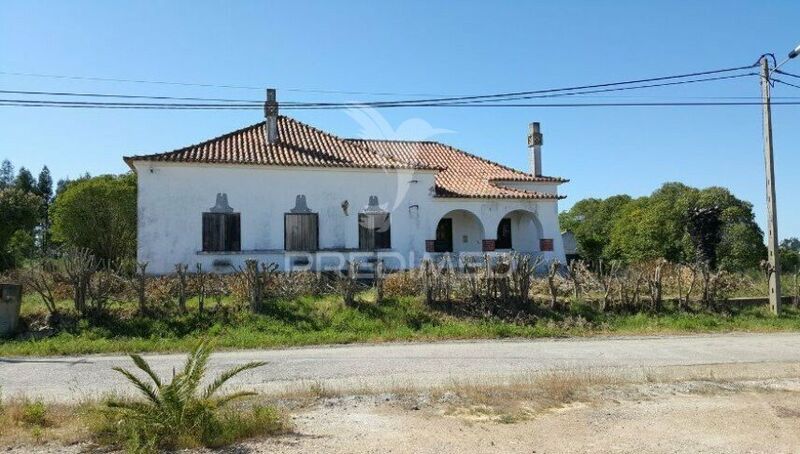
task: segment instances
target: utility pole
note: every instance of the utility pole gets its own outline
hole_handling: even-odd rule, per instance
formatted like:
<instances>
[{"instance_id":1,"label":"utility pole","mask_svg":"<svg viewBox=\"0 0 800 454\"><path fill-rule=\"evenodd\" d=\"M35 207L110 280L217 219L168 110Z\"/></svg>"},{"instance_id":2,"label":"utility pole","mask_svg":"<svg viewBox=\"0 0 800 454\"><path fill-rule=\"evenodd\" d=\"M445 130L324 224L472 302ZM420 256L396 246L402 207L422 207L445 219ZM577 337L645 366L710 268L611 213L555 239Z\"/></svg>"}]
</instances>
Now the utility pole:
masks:
<instances>
[{"instance_id":1,"label":"utility pole","mask_svg":"<svg viewBox=\"0 0 800 454\"><path fill-rule=\"evenodd\" d=\"M761 68L761 78L764 146L764 151L766 178L768 246L769 278L769 303L773 314L779 315L781 306L780 265L778 247L775 178L774 172L771 111L770 100L770 70L768 56L764 55L760 58Z\"/></svg>"}]
</instances>

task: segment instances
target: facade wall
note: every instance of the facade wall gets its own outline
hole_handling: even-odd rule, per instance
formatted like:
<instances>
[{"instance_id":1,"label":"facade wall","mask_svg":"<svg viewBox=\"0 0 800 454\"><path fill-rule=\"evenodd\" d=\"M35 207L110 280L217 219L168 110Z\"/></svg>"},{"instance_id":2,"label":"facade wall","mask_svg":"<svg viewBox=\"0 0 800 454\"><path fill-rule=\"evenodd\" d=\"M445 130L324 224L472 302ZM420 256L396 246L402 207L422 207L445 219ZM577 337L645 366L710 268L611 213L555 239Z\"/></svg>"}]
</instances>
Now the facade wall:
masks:
<instances>
[{"instance_id":1,"label":"facade wall","mask_svg":"<svg viewBox=\"0 0 800 454\"><path fill-rule=\"evenodd\" d=\"M452 210L467 210L476 216L471 224L466 222L468 215L460 212L453 220L454 250L481 250L481 240L495 238L498 223L503 216L515 210L525 210L534 214L541 227L541 237L554 239L554 251L546 256L563 260L564 254L558 225L556 201L508 200L432 198L435 171L348 169L188 164L135 162L138 178L138 260L149 263L148 270L156 275L172 272L176 263L202 264L204 269L223 272L239 267L249 258L276 263L283 270L303 263L297 257L304 255L284 252L284 214L294 207L297 195L305 195L308 207L319 215L319 250L312 258L313 266L344 267L342 261L357 257L362 260L371 254L358 250L358 213L367 206L370 196L377 196L381 208L391 213L391 250L380 252L397 256L386 260L388 267L415 267L425 255L425 241L434 239L438 221ZM202 253L202 214L214 206L217 192L227 194L228 203L241 217L241 253Z\"/></svg>"}]
</instances>

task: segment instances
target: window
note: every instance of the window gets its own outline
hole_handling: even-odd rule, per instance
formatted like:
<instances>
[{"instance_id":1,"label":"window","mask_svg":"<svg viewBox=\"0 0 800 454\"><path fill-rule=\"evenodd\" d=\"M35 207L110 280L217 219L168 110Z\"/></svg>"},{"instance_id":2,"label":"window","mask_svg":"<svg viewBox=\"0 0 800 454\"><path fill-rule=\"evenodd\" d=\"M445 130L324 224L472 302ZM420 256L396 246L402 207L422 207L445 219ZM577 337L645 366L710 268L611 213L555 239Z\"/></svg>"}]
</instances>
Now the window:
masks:
<instances>
[{"instance_id":1,"label":"window","mask_svg":"<svg viewBox=\"0 0 800 454\"><path fill-rule=\"evenodd\" d=\"M203 251L210 252L221 252L240 251L241 247L240 234L240 213L225 213L207 212L202 215L203 230L202 228L202 239Z\"/></svg>"},{"instance_id":2,"label":"window","mask_svg":"<svg viewBox=\"0 0 800 454\"><path fill-rule=\"evenodd\" d=\"M318 250L318 239L319 235L318 224L318 213L286 213L284 218L285 222L284 229L285 236L284 241L284 249L288 251L314 251Z\"/></svg>"},{"instance_id":3,"label":"window","mask_svg":"<svg viewBox=\"0 0 800 454\"><path fill-rule=\"evenodd\" d=\"M358 223L359 225L359 249L365 250L386 249L391 248L391 232L390 217L389 213L359 213Z\"/></svg>"},{"instance_id":4,"label":"window","mask_svg":"<svg viewBox=\"0 0 800 454\"><path fill-rule=\"evenodd\" d=\"M502 218L498 226L497 233L497 239L495 243L496 249L512 249L512 239L511 218Z\"/></svg>"}]
</instances>

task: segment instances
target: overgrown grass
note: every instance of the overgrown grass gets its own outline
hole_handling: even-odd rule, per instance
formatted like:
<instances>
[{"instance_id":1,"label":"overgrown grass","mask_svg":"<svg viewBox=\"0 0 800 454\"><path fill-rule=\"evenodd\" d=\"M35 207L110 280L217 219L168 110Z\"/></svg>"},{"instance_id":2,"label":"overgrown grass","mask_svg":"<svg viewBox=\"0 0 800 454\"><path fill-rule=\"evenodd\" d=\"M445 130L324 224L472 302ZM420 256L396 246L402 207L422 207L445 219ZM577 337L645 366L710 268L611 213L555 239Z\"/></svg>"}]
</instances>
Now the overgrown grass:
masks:
<instances>
[{"instance_id":1,"label":"overgrown grass","mask_svg":"<svg viewBox=\"0 0 800 454\"><path fill-rule=\"evenodd\" d=\"M542 309L536 322L521 324L492 319L458 318L429 308L418 298L408 297L392 298L379 305L370 302L372 295L368 292L359 296L362 302L353 307L346 307L339 296L304 297L267 302L263 313L254 315L244 310L236 310L233 302L226 300L222 310L197 313L195 302L189 301L189 314L164 317L147 317L136 315L134 303L118 304L107 317L92 321L82 320L68 325L60 332L38 338L16 339L0 342L0 355L62 355L116 352L171 351L188 351L202 339L211 339L219 349L269 348L319 344L338 344L360 342L417 341L469 339L528 338L602 335L708 333L741 331L760 332L783 331L800 331L800 310L787 306L780 317L773 317L765 307L732 308L721 313L699 312L695 313L677 312L626 314L600 313L586 304L571 304L569 311L551 312ZM42 306L34 297L26 297L23 304L23 321L32 326L44 317ZM68 308L71 302L62 302L63 307Z\"/></svg>"}]
</instances>

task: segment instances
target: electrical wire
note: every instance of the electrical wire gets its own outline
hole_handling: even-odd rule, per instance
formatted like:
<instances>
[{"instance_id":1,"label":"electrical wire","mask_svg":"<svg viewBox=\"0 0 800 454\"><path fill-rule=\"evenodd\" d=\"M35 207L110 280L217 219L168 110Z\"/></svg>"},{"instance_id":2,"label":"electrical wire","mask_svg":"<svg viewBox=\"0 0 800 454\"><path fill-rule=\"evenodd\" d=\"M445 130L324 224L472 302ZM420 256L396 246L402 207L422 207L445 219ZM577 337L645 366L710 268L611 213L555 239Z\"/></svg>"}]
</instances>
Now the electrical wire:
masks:
<instances>
[{"instance_id":1,"label":"electrical wire","mask_svg":"<svg viewBox=\"0 0 800 454\"><path fill-rule=\"evenodd\" d=\"M531 107L555 108L564 107L670 107L711 106L745 106L762 105L762 102L752 101L697 101L693 102L626 102L604 103L522 103L474 104L440 104L418 105L401 105L385 106L386 108L431 107L472 108L476 107L491 108L508 108ZM0 99L0 106L31 107L93 108L130 109L148 109L163 110L167 109L184 110L261 110L260 106L229 104L225 105L215 104L176 104L142 103L122 103L43 101L34 101L11 99ZM287 108L289 110L324 110L339 109L328 107L306 107L299 106ZM800 105L800 101L773 101L771 105Z\"/></svg>"},{"instance_id":2,"label":"electrical wire","mask_svg":"<svg viewBox=\"0 0 800 454\"><path fill-rule=\"evenodd\" d=\"M264 86L259 87L253 86L200 83L168 81L113 78L82 76L30 73L20 72L0 71L0 75L43 78L107 82L148 84L211 88L255 90L265 90ZM311 93L326 94L362 95L379 96L451 96L447 95L426 93L371 92L363 91L328 90L322 89L282 88L283 91Z\"/></svg>"},{"instance_id":3,"label":"electrical wire","mask_svg":"<svg viewBox=\"0 0 800 454\"><path fill-rule=\"evenodd\" d=\"M250 103L256 105L263 105L263 101L221 98L185 97L100 93L38 91L9 90L0 90L1 94L16 94L40 96L77 97L93 97L131 99L164 100L199 101L245 103ZM651 84L619 87L590 90L522 96L497 99L493 101L504 101L569 96L576 96L599 93L604 93L649 88L732 79L754 75L758 73L746 73L734 75ZM352 102L328 103L296 102L288 101L279 103L283 107L296 106L328 106L332 107L367 106L377 107L386 104L405 104L405 100L393 103L383 102ZM489 101L481 99L482 100L469 101L476 103Z\"/></svg>"},{"instance_id":4,"label":"electrical wire","mask_svg":"<svg viewBox=\"0 0 800 454\"><path fill-rule=\"evenodd\" d=\"M758 75L753 72L698 78L693 77L726 73L751 69L756 65L749 65L699 72L599 84L504 93L386 101L352 102L307 102L287 101L279 104L282 109L296 110L362 108L437 107L579 107L602 106L702 106L725 105L760 105L760 102L628 102L606 103L507 103L511 101L569 96L584 96L588 94L605 93L726 80ZM186 109L253 110L262 108L264 101L221 98L159 96L127 94L8 90L0 90L0 93L39 96L113 98L163 101L202 101L179 103L84 101L68 101L17 99L0 99L0 106L11 107L115 108L146 109ZM240 87L229 85L194 84L154 81L137 81L129 79L112 79L118 81L164 83L180 85L227 87ZM52 77L74 78L79 76L65 76L37 75ZM81 78L91 80L113 80L102 78ZM11 73L21 75L33 75L25 73ZM795 104L776 102L772 104Z\"/></svg>"},{"instance_id":5,"label":"electrical wire","mask_svg":"<svg viewBox=\"0 0 800 454\"><path fill-rule=\"evenodd\" d=\"M800 79L800 75L798 75L779 70L774 71L780 74L795 78Z\"/></svg>"},{"instance_id":6,"label":"electrical wire","mask_svg":"<svg viewBox=\"0 0 800 454\"><path fill-rule=\"evenodd\" d=\"M800 89L800 85L793 84L785 81L773 78L771 80L778 83Z\"/></svg>"}]
</instances>

